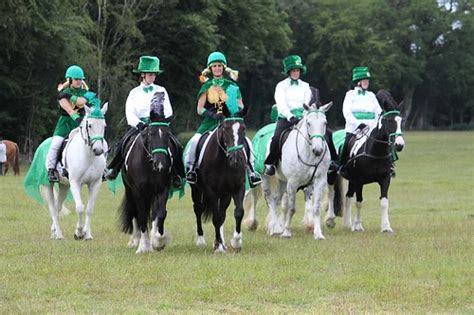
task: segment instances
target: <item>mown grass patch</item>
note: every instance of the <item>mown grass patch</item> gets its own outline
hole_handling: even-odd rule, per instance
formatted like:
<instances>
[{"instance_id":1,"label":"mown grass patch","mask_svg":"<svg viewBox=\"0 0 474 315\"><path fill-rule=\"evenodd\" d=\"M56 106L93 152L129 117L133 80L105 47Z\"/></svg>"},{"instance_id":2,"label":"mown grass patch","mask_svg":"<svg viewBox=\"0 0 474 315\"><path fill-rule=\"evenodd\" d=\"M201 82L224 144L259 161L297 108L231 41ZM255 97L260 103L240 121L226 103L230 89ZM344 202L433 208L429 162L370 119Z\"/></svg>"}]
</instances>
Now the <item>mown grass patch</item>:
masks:
<instances>
[{"instance_id":1,"label":"mown grass patch","mask_svg":"<svg viewBox=\"0 0 474 315\"><path fill-rule=\"evenodd\" d=\"M94 241L74 241L75 213L61 219L65 241L49 240L50 221L47 209L26 196L21 186L22 178L9 175L0 179L0 313L318 313L338 312L399 313L470 313L474 311L473 263L474 217L474 134L470 132L408 132L405 137L407 144L397 164L397 177L393 180L389 194L391 224L396 233L391 235L381 234L377 185L371 185L364 189L365 202L362 215L366 232L353 233L343 228L339 218L333 231L323 227L326 241L316 241L304 232L300 223L303 213L302 195L298 199L298 211L293 222L294 236L289 240L268 237L264 229L266 207L263 201L259 202L258 215L260 226L256 232L244 231L244 247L241 253L214 254L211 247L214 237L212 224L205 224L206 248L195 247L195 220L189 193L181 200L171 199L165 227L172 235L172 244L163 251L137 256L134 250L126 248L128 237L118 231L117 210L123 191L114 197L103 185L92 222ZM226 220L226 241L229 241L234 222L231 209ZM73 211L73 203L67 205Z\"/></svg>"}]
</instances>

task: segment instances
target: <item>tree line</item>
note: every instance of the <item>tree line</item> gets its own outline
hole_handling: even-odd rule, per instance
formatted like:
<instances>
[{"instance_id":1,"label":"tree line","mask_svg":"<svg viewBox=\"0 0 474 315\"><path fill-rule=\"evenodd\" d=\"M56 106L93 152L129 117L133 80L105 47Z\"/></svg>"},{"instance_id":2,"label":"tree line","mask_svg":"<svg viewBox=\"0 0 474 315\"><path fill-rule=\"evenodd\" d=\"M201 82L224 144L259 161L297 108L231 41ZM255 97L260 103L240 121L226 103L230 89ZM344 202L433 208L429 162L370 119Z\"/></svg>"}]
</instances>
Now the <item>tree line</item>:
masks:
<instances>
[{"instance_id":1,"label":"tree line","mask_svg":"<svg viewBox=\"0 0 474 315\"><path fill-rule=\"evenodd\" d=\"M209 53L218 49L226 55L229 66L240 71L240 85L244 101L251 109L245 120L250 127L257 128L268 123L275 85L285 76L281 72L281 60L288 54L300 54L309 70L303 79L320 90L323 102L332 100L336 103L328 115L331 128L343 126L342 103L346 91L351 88L351 69L358 65L368 65L373 76L370 90L389 89L397 100L404 102L405 129L472 128L474 109L474 29L473 4L471 0L258 0L225 1L221 0L5 0L0 3L0 37L2 45L0 52L0 132L3 137L19 142L23 152L31 154L39 143L51 134L59 113L55 100L57 84L62 82L65 70L70 64L77 64L84 68L89 86L104 100L110 101L107 119L109 140L113 141L122 134L126 126L124 106L128 93L138 82L138 77L132 73L141 55L157 55L164 71L157 79L157 84L167 87L175 114L173 125L177 132L194 130L201 120L196 113L196 95L199 88L198 76L204 67Z\"/></svg>"}]
</instances>

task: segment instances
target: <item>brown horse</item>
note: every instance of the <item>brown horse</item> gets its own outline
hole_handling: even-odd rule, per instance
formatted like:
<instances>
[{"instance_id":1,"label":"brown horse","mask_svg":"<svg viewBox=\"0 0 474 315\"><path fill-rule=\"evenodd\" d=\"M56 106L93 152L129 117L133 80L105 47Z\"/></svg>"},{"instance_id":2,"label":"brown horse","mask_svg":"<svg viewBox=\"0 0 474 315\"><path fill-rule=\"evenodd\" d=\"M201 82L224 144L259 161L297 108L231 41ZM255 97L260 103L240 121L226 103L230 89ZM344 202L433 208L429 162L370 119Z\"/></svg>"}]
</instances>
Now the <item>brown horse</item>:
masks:
<instances>
[{"instance_id":1,"label":"brown horse","mask_svg":"<svg viewBox=\"0 0 474 315\"><path fill-rule=\"evenodd\" d=\"M19 149L17 143L14 142L9 140L3 140L3 142L6 146L6 150L7 160L5 164L4 165L4 174L6 174L9 168L9 165L11 165L13 169L14 173L15 176L20 175L19 162Z\"/></svg>"}]
</instances>

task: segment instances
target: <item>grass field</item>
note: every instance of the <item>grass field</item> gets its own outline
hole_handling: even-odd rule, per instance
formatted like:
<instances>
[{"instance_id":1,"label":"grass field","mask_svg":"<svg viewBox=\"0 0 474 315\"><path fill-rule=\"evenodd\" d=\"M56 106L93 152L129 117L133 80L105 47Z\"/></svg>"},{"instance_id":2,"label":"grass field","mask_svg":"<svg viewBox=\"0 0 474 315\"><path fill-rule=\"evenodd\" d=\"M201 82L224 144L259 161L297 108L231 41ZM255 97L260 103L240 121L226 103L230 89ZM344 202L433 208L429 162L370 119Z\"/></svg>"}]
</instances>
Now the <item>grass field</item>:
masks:
<instances>
[{"instance_id":1,"label":"grass field","mask_svg":"<svg viewBox=\"0 0 474 315\"><path fill-rule=\"evenodd\" d=\"M311 235L305 235L300 223L303 213L302 195L298 201L298 210L293 221L294 237L288 240L268 237L263 228L266 212L265 203L260 201L258 217L261 224L256 232L244 231L244 247L240 253L214 254L211 247L214 237L212 224L205 224L207 248L195 247L195 220L189 193L181 200L171 200L165 226L172 236L172 243L163 251L138 256L126 246L129 237L118 230L117 210L123 191L114 197L103 185L92 222L94 241L74 241L75 212L60 220L66 240L54 241L49 239L50 218L46 209L27 197L22 188L22 177L5 176L0 181L0 313L233 313L474 313L474 132L408 132L405 136L406 146L397 165L397 176L393 181L389 192L391 224L395 234L381 234L377 185L369 185L365 190L365 203L362 215L366 232L353 233L343 228L340 217L334 230L323 227L326 241L315 241ZM228 211L226 226L226 242L234 225L232 211ZM67 205L73 211L73 203Z\"/></svg>"}]
</instances>

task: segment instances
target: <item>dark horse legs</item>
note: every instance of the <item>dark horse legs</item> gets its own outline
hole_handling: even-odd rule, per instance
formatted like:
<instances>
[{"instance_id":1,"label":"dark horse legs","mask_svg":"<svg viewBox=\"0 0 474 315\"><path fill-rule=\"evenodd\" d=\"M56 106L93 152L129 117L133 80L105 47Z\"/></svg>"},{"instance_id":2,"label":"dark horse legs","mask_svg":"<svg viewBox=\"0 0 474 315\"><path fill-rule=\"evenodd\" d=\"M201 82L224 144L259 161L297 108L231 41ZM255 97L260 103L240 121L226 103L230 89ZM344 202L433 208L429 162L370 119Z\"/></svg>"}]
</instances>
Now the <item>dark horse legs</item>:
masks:
<instances>
[{"instance_id":1,"label":"dark horse legs","mask_svg":"<svg viewBox=\"0 0 474 315\"><path fill-rule=\"evenodd\" d=\"M204 210L203 208L202 191L195 186L194 186L192 190L193 209L194 209L195 214L196 218L197 232L197 236L196 245L200 246L204 246L206 244L205 241L203 234L202 223L202 215Z\"/></svg>"}]
</instances>

